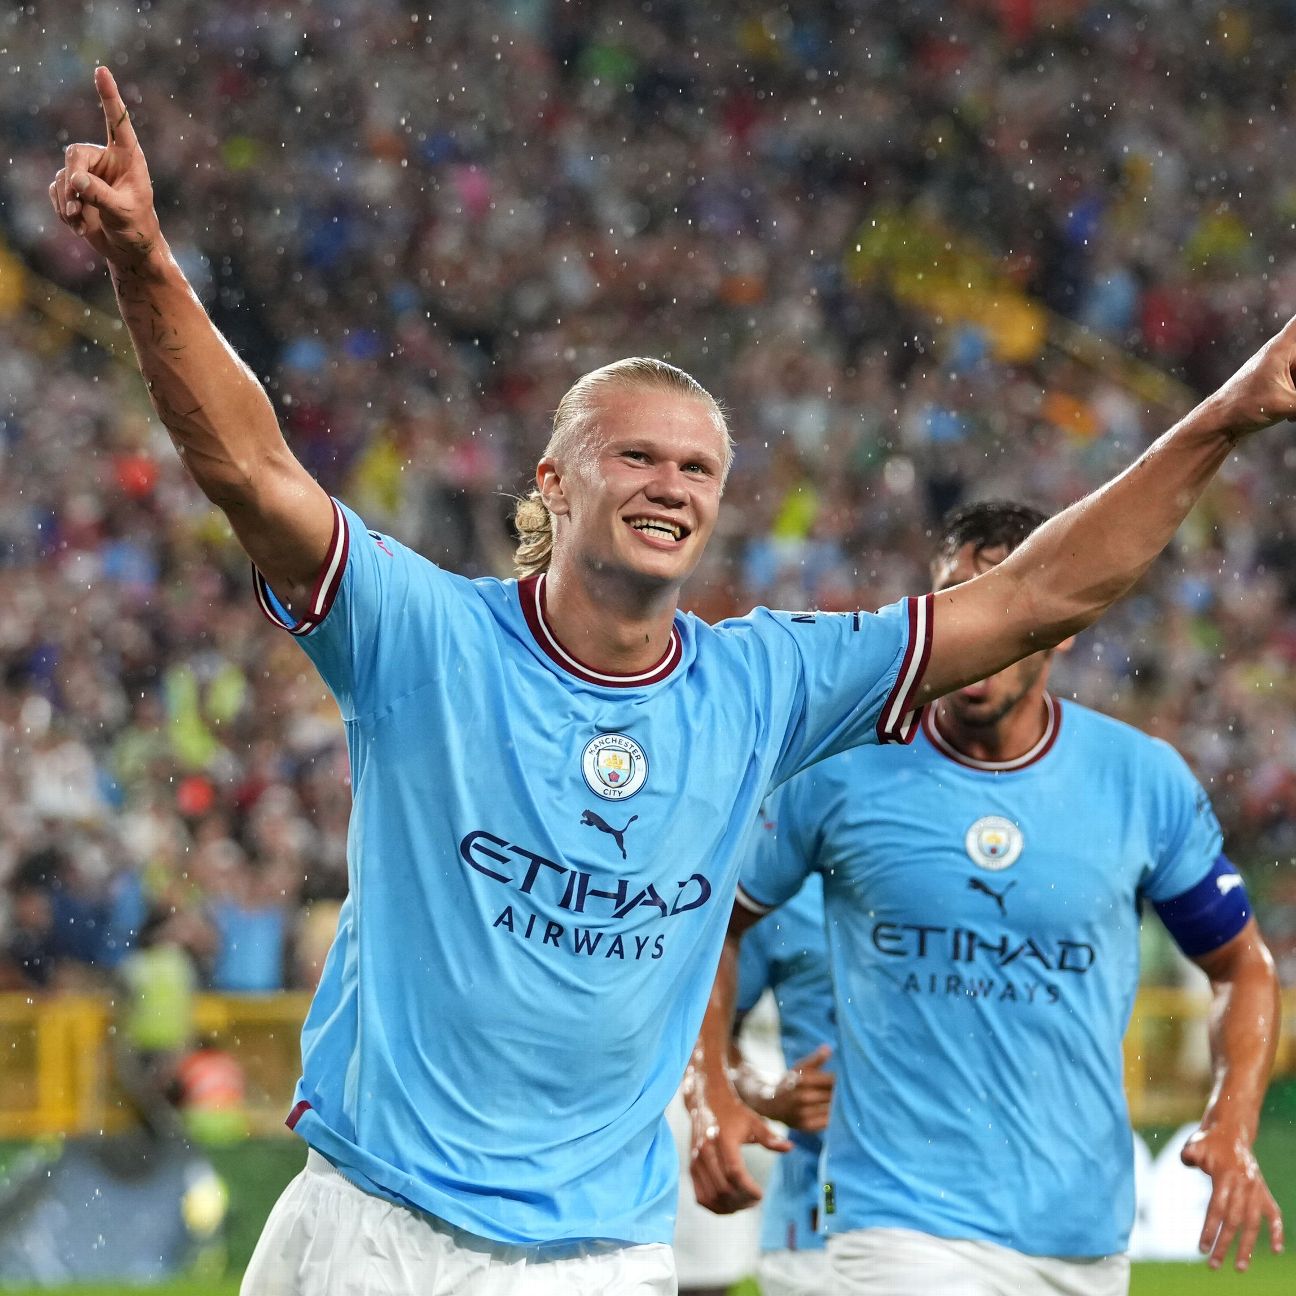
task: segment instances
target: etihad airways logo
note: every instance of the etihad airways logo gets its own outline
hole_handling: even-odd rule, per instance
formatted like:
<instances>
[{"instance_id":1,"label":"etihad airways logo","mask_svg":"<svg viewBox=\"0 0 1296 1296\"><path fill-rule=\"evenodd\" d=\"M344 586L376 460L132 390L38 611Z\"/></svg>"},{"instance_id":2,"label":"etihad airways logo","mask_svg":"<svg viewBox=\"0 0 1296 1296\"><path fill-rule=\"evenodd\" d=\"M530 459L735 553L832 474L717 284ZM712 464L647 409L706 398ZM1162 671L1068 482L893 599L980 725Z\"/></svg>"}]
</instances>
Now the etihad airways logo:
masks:
<instances>
[{"instance_id":1,"label":"etihad airways logo","mask_svg":"<svg viewBox=\"0 0 1296 1296\"><path fill-rule=\"evenodd\" d=\"M481 828L465 835L458 846L461 858L472 870L514 893L490 926L536 944L573 953L617 959L662 958L665 948L662 933L650 936L619 933L607 927L607 921L629 920L630 925L642 928L643 920L668 920L703 908L713 896L708 878L695 872L670 884L619 877L612 879L566 865ZM626 828L615 829L592 814L583 823L600 829L621 844ZM555 909L563 913L563 921L536 911L542 909L552 916ZM597 923L597 927L580 925L582 915Z\"/></svg>"},{"instance_id":2,"label":"etihad airways logo","mask_svg":"<svg viewBox=\"0 0 1296 1296\"><path fill-rule=\"evenodd\" d=\"M969 963L979 959L1001 969L1017 964L1019 968L1032 968L1038 971L1086 974L1096 962L1095 948L1086 942L1063 939L1052 941L1005 934L993 940L971 929L938 925L879 922L872 929L872 943L880 954L893 958L936 959Z\"/></svg>"},{"instance_id":3,"label":"etihad airways logo","mask_svg":"<svg viewBox=\"0 0 1296 1296\"><path fill-rule=\"evenodd\" d=\"M877 952L888 960L904 960L903 974L891 978L907 994L1033 1005L1054 1005L1063 1000L1063 987L1085 976L1097 963L1097 950L1087 942L1064 939L1051 939L1005 933L989 939L983 932L957 926L879 922L872 927L872 943ZM975 878L973 889L986 892L1002 906L1009 887L997 894Z\"/></svg>"}]
</instances>

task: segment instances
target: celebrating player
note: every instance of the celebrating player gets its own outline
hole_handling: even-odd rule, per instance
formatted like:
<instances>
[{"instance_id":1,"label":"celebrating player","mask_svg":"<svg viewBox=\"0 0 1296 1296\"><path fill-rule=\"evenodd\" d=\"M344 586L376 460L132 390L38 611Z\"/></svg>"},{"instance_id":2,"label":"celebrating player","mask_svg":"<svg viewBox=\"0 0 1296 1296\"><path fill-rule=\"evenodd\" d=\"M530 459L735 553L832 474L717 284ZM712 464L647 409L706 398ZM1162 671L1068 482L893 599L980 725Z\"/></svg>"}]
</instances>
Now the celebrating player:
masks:
<instances>
[{"instance_id":1,"label":"celebrating player","mask_svg":"<svg viewBox=\"0 0 1296 1296\"><path fill-rule=\"evenodd\" d=\"M336 697L347 727L354 800L348 852L350 893L303 1035L303 1072L290 1122L312 1148L307 1169L276 1206L244 1284L254 1294L340 1291L363 1269L368 1291L451 1290L666 1292L674 1287L668 1246L677 1167L663 1117L699 1028L748 829L766 792L816 761L860 743L911 739L921 703L1060 640L1094 619L1142 574L1240 437L1296 410L1296 322L1113 483L1061 514L983 579L869 614L811 617L763 612L714 628L677 612L678 594L712 534L731 450L719 407L691 377L656 360L627 360L583 376L561 401L533 497L519 514L521 582L467 581L441 571L332 501L287 449L266 394L205 317L158 226L145 157L110 72L95 71L108 140L71 146L49 193L57 215L105 259L154 405L200 489L223 510L254 565L263 609L297 637Z\"/></svg>"},{"instance_id":2,"label":"celebrating player","mask_svg":"<svg viewBox=\"0 0 1296 1296\"><path fill-rule=\"evenodd\" d=\"M1044 651L943 699L924 714L921 737L903 753L853 749L796 778L771 797L742 880L698 1063L706 1082L694 1076L695 1188L702 1204L734 1210L756 1197L736 1150L757 1121L730 1090L721 1066L733 996L735 946L747 926L822 874L839 1037L837 1092L827 1138L825 1205L835 1291L885 1296L917 1292L1118 1294L1128 1287L1127 1242L1134 1210L1131 1134L1123 1089L1121 1043L1138 983L1139 905L1149 900L1179 945L1210 975L1215 1000L1212 1035L1215 1083L1205 1115L1183 1158L1214 1180L1201 1243L1217 1266L1237 1239L1237 1267L1246 1268L1264 1219L1275 1251L1282 1247L1282 1220L1251 1151L1280 1023L1276 974L1204 791L1172 748L1127 726L1046 693L1051 653ZM1043 515L1016 505L983 503L949 517L933 571L937 591L959 587L1000 564L1043 522Z\"/></svg>"}]
</instances>

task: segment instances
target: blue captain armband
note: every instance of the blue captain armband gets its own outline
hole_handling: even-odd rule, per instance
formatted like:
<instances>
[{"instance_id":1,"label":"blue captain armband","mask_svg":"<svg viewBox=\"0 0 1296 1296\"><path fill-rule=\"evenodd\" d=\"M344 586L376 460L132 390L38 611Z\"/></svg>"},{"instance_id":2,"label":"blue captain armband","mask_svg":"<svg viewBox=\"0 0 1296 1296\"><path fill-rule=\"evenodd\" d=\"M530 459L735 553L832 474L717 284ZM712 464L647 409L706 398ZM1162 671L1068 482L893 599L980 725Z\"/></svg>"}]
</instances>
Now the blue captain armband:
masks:
<instances>
[{"instance_id":1,"label":"blue captain armband","mask_svg":"<svg viewBox=\"0 0 1296 1296\"><path fill-rule=\"evenodd\" d=\"M1209 953L1225 944L1239 933L1251 917L1252 909L1243 877L1226 857L1220 854L1207 876L1189 890L1168 900L1154 903L1154 907L1169 932L1186 955L1195 957Z\"/></svg>"}]
</instances>

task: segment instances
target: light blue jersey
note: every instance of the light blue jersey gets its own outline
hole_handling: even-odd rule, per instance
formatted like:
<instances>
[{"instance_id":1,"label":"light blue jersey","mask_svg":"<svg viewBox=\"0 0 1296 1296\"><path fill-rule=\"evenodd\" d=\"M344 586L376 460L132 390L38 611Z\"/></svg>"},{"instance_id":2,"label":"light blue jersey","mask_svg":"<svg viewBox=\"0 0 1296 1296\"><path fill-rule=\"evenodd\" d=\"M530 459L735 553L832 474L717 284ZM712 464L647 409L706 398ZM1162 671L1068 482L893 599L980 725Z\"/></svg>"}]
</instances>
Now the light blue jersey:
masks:
<instances>
[{"instance_id":1,"label":"light blue jersey","mask_svg":"<svg viewBox=\"0 0 1296 1296\"><path fill-rule=\"evenodd\" d=\"M566 653L546 622L543 581L466 580L446 573L339 507L330 559L294 631L336 698L346 725L354 800L348 842L350 892L303 1033L303 1070L291 1122L304 1139L364 1188L414 1206L480 1236L519 1245L585 1238L670 1242L678 1167L663 1113L679 1083L698 1031L723 938L746 835L768 790L815 761L855 744L905 738L917 724L910 707L928 647L929 601L911 599L878 613L811 617L760 611L714 628L680 613L659 665L632 678L600 674ZM283 624L284 610L258 578L262 608Z\"/></svg>"},{"instance_id":2,"label":"light blue jersey","mask_svg":"<svg viewBox=\"0 0 1296 1296\"><path fill-rule=\"evenodd\" d=\"M751 1011L766 988L773 990L778 1008L780 1043L788 1067L823 1044L837 1045L824 923L822 879L813 874L791 900L753 926L745 935L740 946L737 1009L741 1015ZM764 1251L822 1249L825 1239L819 1228L819 1164L822 1148L821 1136L798 1130L788 1130L793 1150L776 1158L762 1203L760 1248ZM776 824L763 814L758 832L772 831ZM825 1070L833 1070L831 1058Z\"/></svg>"},{"instance_id":3,"label":"light blue jersey","mask_svg":"<svg viewBox=\"0 0 1296 1296\"><path fill-rule=\"evenodd\" d=\"M1171 747L1090 710L1049 699L1047 731L1030 754L1002 765L967 760L945 742L927 715L918 742L903 751L857 750L799 776L766 804L776 829L759 834L741 884L739 900L760 911L794 894L810 871L822 873L839 1037L838 1081L827 1138L825 1213L829 1233L877 1226L907 1228L945 1237L986 1240L1039 1256L1098 1256L1124 1251L1134 1214L1131 1135L1123 1088L1121 1043L1139 978L1139 906L1187 893L1209 874L1221 850L1220 830L1205 793Z\"/></svg>"}]
</instances>

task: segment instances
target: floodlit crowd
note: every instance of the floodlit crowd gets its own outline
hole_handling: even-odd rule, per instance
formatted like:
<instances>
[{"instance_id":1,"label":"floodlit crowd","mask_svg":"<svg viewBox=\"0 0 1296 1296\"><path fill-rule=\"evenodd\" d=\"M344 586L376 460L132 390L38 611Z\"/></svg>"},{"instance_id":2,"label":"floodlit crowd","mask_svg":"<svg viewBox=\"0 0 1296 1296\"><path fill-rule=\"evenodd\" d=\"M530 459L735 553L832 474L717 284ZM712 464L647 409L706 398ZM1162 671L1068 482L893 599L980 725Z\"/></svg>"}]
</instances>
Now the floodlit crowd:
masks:
<instances>
[{"instance_id":1,"label":"floodlit crowd","mask_svg":"<svg viewBox=\"0 0 1296 1296\"><path fill-rule=\"evenodd\" d=\"M925 588L930 529L949 506L992 495L1059 508L1126 462L1296 308L1296 188L1286 162L1294 98L1286 8L1131 5L936 2L755 8L745 3L459 3L97 3L5 12L0 127L11 157L0 179L0 987L28 989L103 983L153 913L175 913L207 985L238 992L313 984L346 884L347 761L338 714L303 655L256 610L246 562L185 476L129 362L86 339L97 318L48 306L49 283L111 314L108 278L50 212L45 190L59 147L102 135L89 80L96 61L110 62L133 103L171 245L214 319L268 385L294 451L368 521L457 572L508 573L510 496L524 488L559 396L576 374L625 354L659 354L692 371L724 401L740 448L717 536L687 598L708 619L754 606L869 607ZM1296 510L1296 443L1280 428L1234 463L1139 590L1082 639L1054 674L1058 689L1173 741L1208 786L1289 984L1296 981ZM950 265L969 268L980 294L963 296Z\"/></svg>"}]
</instances>

